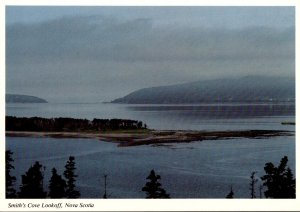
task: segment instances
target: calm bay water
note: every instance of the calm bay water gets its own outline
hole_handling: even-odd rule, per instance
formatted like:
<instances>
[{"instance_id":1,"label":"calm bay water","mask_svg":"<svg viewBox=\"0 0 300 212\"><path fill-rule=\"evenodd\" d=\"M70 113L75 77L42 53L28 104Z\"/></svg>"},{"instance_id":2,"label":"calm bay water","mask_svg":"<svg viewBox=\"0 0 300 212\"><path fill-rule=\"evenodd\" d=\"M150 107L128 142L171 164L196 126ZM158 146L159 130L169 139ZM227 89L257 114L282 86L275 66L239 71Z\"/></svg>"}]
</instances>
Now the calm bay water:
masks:
<instances>
[{"instance_id":1,"label":"calm bay water","mask_svg":"<svg viewBox=\"0 0 300 212\"><path fill-rule=\"evenodd\" d=\"M46 104L6 104L6 114L19 117L29 117L36 116L52 118L53 117L67 117L93 119L94 118L119 118L140 120L147 124L151 129L180 129L203 130L220 130L251 129L285 129L286 127L280 123L286 121L295 121L295 105L293 104L214 104L184 105L137 105L115 104L108 104L96 103L84 104L76 103L72 104L58 103L50 103Z\"/></svg>"},{"instance_id":2,"label":"calm bay water","mask_svg":"<svg viewBox=\"0 0 300 212\"><path fill-rule=\"evenodd\" d=\"M56 167L61 174L69 155L75 155L78 178L77 184L84 198L102 198L104 187L103 174L108 174L108 192L111 198L144 198L145 194L141 190L151 169L155 170L162 178L162 185L173 198L224 198L232 185L237 198L249 198L249 182L251 171L257 171L258 178L264 174L263 166L267 162L278 164L281 158L286 154L289 158L289 166L295 171L295 136L266 139L243 139L195 142L187 144L176 144L168 146L144 146L120 148L116 144L90 139L14 138L6 137L6 147L14 152L15 165L16 169L14 173L20 184L20 175L25 173L31 164L38 160L46 167L45 174L45 188L51 172L51 168ZM270 105L266 104L249 105L243 104L211 105L207 104L199 105L126 105L104 104L6 104L6 115L23 116L59 117L96 118L127 118L140 120L146 123L150 128L159 129L229 130L246 129L278 129L295 130L295 126L281 125L282 121L295 121L295 109L293 104Z\"/></svg>"}]
</instances>

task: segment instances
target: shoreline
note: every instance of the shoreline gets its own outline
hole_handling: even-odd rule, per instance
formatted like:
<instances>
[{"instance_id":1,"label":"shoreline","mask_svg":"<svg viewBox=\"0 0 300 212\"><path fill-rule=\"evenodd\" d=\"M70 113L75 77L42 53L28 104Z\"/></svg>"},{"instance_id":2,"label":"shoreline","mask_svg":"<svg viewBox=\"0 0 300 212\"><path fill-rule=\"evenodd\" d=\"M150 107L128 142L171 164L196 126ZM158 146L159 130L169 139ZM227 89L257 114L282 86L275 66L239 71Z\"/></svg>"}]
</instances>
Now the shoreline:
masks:
<instances>
[{"instance_id":1,"label":"shoreline","mask_svg":"<svg viewBox=\"0 0 300 212\"><path fill-rule=\"evenodd\" d=\"M137 131L133 131L121 132L116 132L112 131L108 132L44 132L22 131L6 131L5 133L7 137L37 137L41 138L45 137L56 138L78 138L97 139L109 142L113 142L118 143L118 146L122 147L144 145L169 144L172 143L185 143L209 140L219 140L243 138L256 139L269 138L281 136L290 136L294 135L294 131L276 130L252 130L230 131L203 131L181 130L150 130L142 132Z\"/></svg>"}]
</instances>

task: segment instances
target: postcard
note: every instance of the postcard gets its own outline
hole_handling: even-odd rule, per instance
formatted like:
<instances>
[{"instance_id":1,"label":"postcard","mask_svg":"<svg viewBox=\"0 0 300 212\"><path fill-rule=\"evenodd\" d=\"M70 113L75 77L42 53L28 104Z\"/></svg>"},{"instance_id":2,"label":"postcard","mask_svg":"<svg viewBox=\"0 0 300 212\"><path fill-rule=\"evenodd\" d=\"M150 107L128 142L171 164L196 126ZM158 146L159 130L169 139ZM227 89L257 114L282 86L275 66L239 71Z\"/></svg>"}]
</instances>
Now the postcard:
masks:
<instances>
[{"instance_id":1,"label":"postcard","mask_svg":"<svg viewBox=\"0 0 300 212\"><path fill-rule=\"evenodd\" d=\"M256 3L248 5L185 3L142 2L94 2L36 2L6 1L3 5L3 58L3 138L2 146L3 164L1 210L8 211L176 211L249 210L299 210L299 198L296 194L296 70L296 6L289 3L282 5Z\"/></svg>"}]
</instances>

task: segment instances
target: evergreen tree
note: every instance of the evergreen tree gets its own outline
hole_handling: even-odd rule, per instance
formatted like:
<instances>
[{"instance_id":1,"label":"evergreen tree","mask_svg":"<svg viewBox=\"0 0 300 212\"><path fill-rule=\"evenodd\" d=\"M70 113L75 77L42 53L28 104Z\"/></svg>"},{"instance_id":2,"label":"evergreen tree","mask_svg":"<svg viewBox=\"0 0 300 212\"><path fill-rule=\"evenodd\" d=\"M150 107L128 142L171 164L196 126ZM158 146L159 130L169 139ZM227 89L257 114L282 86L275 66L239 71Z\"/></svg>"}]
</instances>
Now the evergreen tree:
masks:
<instances>
[{"instance_id":1,"label":"evergreen tree","mask_svg":"<svg viewBox=\"0 0 300 212\"><path fill-rule=\"evenodd\" d=\"M252 172L250 178L250 189L249 187L252 200L254 198L256 198L255 189L255 185L258 181L259 180L255 178L255 176L256 172Z\"/></svg>"},{"instance_id":2,"label":"evergreen tree","mask_svg":"<svg viewBox=\"0 0 300 212\"><path fill-rule=\"evenodd\" d=\"M79 198L80 196L80 192L77 190L76 189L75 183L77 175L75 173L76 168L75 165L75 158L72 156L70 156L68 161L67 162L65 166L64 176L66 179L66 189L65 194L66 198Z\"/></svg>"},{"instance_id":3,"label":"evergreen tree","mask_svg":"<svg viewBox=\"0 0 300 212\"><path fill-rule=\"evenodd\" d=\"M19 198L27 198L31 199L36 198L45 198L46 196L46 192L44 192L43 187L43 177L44 179L42 168L42 166L37 160L34 165L29 168L25 175L22 175L22 184L20 187L20 191L18 194Z\"/></svg>"},{"instance_id":4,"label":"evergreen tree","mask_svg":"<svg viewBox=\"0 0 300 212\"><path fill-rule=\"evenodd\" d=\"M295 180L296 181L293 174L291 169L288 167L286 170L286 176L285 185L285 189L284 193L285 193L287 198L296 198L296 184Z\"/></svg>"},{"instance_id":5,"label":"evergreen tree","mask_svg":"<svg viewBox=\"0 0 300 212\"><path fill-rule=\"evenodd\" d=\"M66 181L63 179L62 179L61 175L59 175L58 176L57 171L54 167L52 170L52 176L49 182L49 192L48 196L51 198L61 198L65 197Z\"/></svg>"},{"instance_id":6,"label":"evergreen tree","mask_svg":"<svg viewBox=\"0 0 300 212\"><path fill-rule=\"evenodd\" d=\"M232 185L230 191L226 197L226 198L231 199L235 198L234 197L234 193L232 187Z\"/></svg>"},{"instance_id":7,"label":"evergreen tree","mask_svg":"<svg viewBox=\"0 0 300 212\"><path fill-rule=\"evenodd\" d=\"M13 152L12 152L9 150L8 149L5 153L5 157L6 179L6 198L16 198L16 190L14 188L14 184L16 180L16 178L15 176L11 176L11 170L15 168L14 167L11 163L14 161L12 157Z\"/></svg>"},{"instance_id":8,"label":"evergreen tree","mask_svg":"<svg viewBox=\"0 0 300 212\"><path fill-rule=\"evenodd\" d=\"M295 180L291 170L288 166L287 168L288 157L284 156L281 160L281 161L278 167L275 166L271 163L266 163L264 169L266 173L267 174L260 178L264 181L263 185L267 187L267 189L264 193L267 199L268 198L295 198L296 196L295 185Z\"/></svg>"},{"instance_id":9,"label":"evergreen tree","mask_svg":"<svg viewBox=\"0 0 300 212\"><path fill-rule=\"evenodd\" d=\"M166 193L166 191L162 188L161 187L161 183L159 183L160 178L161 179L160 175L156 175L154 170L151 170L150 175L146 178L149 180L142 189L142 191L145 191L147 195L146 198L156 199L157 198L170 198L170 195Z\"/></svg>"}]
</instances>

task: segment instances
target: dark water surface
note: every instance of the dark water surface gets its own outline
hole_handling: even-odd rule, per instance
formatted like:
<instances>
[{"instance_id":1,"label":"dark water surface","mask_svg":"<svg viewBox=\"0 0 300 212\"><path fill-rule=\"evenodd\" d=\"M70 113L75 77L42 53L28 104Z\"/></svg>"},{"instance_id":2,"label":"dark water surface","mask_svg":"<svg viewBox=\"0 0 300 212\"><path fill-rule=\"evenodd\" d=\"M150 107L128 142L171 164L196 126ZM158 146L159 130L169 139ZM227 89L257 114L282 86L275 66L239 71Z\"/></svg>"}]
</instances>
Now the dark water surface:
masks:
<instances>
[{"instance_id":1,"label":"dark water surface","mask_svg":"<svg viewBox=\"0 0 300 212\"><path fill-rule=\"evenodd\" d=\"M145 194L141 190L151 169L155 169L157 173L161 175L163 187L170 193L172 198L225 198L232 184L236 197L249 198L249 179L252 171L258 171L257 176L262 176L264 172L263 167L266 162L272 162L276 165L285 154L289 156L289 165L295 171L295 137L280 137L269 139L244 139L197 142L188 144L178 144L166 147L155 147L145 146L121 148L115 144L95 140L81 139L23 138L6 138L7 149L11 149L14 153L16 171L14 172L20 182L20 176L38 159L46 168L46 179L50 178L51 168L56 167L61 174L69 155L73 155L76 159L77 173L79 175L77 184L84 198L102 198L104 187L103 174L108 174L108 188L111 198L143 198Z\"/></svg>"}]
</instances>

